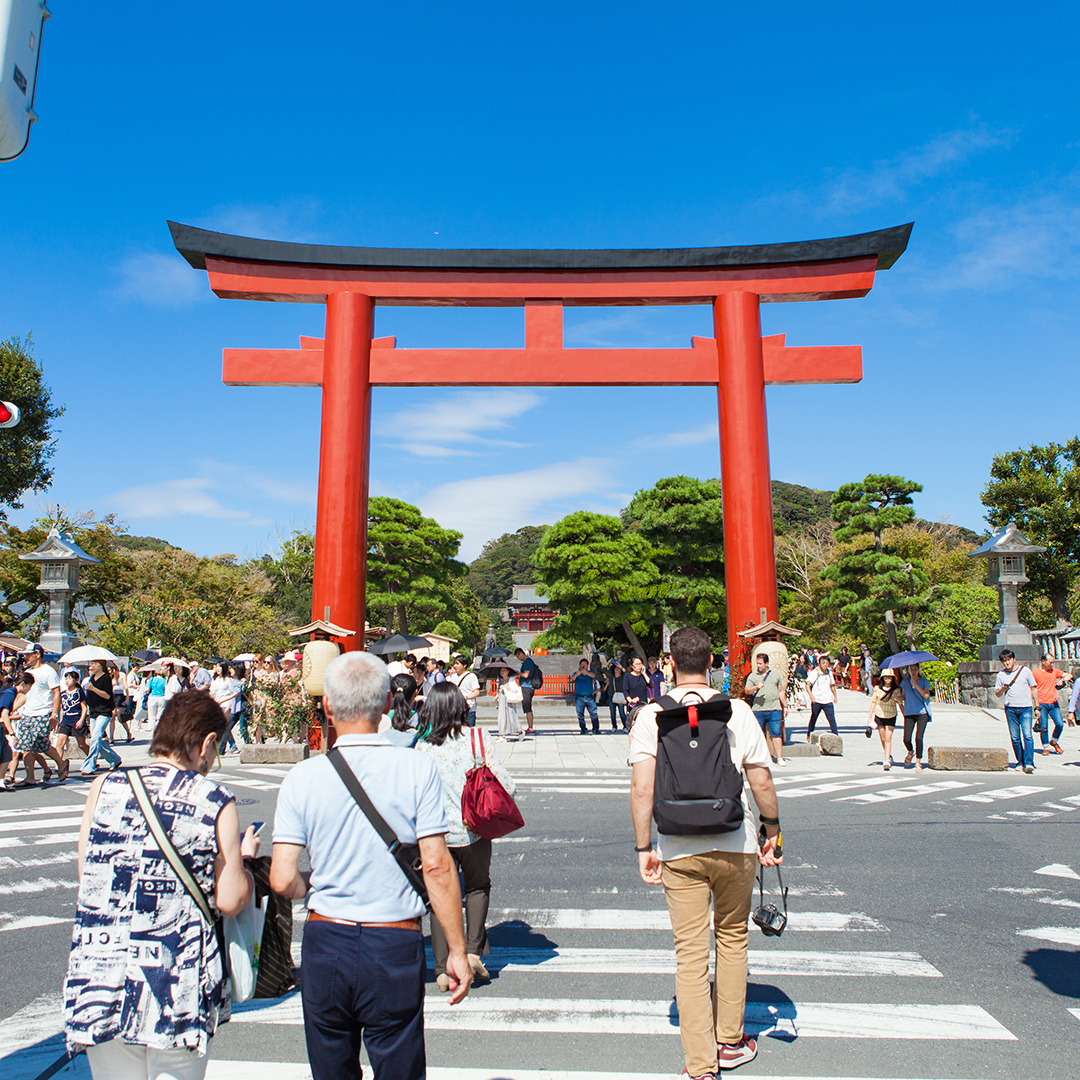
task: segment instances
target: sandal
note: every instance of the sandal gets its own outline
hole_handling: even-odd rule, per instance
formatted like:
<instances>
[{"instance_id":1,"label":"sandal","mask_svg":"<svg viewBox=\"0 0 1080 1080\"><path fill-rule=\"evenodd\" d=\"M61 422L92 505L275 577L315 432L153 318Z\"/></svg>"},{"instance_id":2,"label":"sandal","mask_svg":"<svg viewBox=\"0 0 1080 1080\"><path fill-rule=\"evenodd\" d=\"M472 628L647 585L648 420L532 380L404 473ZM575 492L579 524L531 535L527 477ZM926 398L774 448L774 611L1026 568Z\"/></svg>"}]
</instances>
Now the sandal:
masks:
<instances>
[{"instance_id":1,"label":"sandal","mask_svg":"<svg viewBox=\"0 0 1080 1080\"><path fill-rule=\"evenodd\" d=\"M912 761L914 756L914 752L910 752L905 755L904 764L905 766L910 765Z\"/></svg>"},{"instance_id":2,"label":"sandal","mask_svg":"<svg viewBox=\"0 0 1080 1080\"><path fill-rule=\"evenodd\" d=\"M53 770L47 766L43 766L42 782L47 783L51 781L53 776Z\"/></svg>"},{"instance_id":3,"label":"sandal","mask_svg":"<svg viewBox=\"0 0 1080 1080\"><path fill-rule=\"evenodd\" d=\"M58 781L61 783L65 782L68 778L70 767L70 761L64 760L58 768Z\"/></svg>"}]
</instances>

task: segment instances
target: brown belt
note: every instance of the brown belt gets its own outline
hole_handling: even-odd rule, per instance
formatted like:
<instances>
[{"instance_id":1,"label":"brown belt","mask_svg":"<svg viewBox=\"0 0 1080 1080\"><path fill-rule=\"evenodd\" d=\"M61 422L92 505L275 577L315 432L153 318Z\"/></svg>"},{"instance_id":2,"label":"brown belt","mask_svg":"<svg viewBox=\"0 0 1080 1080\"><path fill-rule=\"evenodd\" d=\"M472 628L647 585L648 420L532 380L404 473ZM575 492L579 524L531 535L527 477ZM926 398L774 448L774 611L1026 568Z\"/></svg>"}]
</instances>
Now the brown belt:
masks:
<instances>
[{"instance_id":1,"label":"brown belt","mask_svg":"<svg viewBox=\"0 0 1080 1080\"><path fill-rule=\"evenodd\" d=\"M421 919L417 917L395 921L381 922L358 922L328 917L314 911L308 911L308 921L326 922L351 927L364 927L405 929L421 932L422 928Z\"/></svg>"}]
</instances>

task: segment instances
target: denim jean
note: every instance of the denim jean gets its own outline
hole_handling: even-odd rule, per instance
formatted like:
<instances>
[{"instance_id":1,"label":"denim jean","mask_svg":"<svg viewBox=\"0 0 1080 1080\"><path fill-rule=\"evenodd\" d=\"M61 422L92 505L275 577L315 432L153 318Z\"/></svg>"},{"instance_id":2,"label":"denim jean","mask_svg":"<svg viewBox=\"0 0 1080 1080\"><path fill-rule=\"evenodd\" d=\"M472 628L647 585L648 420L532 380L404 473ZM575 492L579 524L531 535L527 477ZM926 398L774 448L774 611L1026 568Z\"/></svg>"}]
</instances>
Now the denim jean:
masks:
<instances>
[{"instance_id":1,"label":"denim jean","mask_svg":"<svg viewBox=\"0 0 1080 1080\"><path fill-rule=\"evenodd\" d=\"M1017 707L1005 706L1005 713L1009 728L1010 737L1017 763L1025 767L1034 765L1034 747L1032 729L1033 707Z\"/></svg>"},{"instance_id":2,"label":"denim jean","mask_svg":"<svg viewBox=\"0 0 1080 1080\"><path fill-rule=\"evenodd\" d=\"M609 700L609 708L611 720L612 730L618 730L618 726L616 720L616 709L621 720L622 730L628 730L626 716L626 708L624 704L617 704Z\"/></svg>"},{"instance_id":3,"label":"denim jean","mask_svg":"<svg viewBox=\"0 0 1080 1080\"><path fill-rule=\"evenodd\" d=\"M1057 742L1062 734L1064 726L1059 703L1052 704L1040 704L1039 729L1042 748L1046 748L1051 740ZM1053 718L1054 723L1053 734L1048 739L1049 719Z\"/></svg>"},{"instance_id":4,"label":"denim jean","mask_svg":"<svg viewBox=\"0 0 1080 1080\"><path fill-rule=\"evenodd\" d=\"M838 730L835 715L834 703L830 702L826 703L811 702L811 715L808 723L807 738L812 734L816 726L818 714L823 712L829 724L831 732L838 735Z\"/></svg>"},{"instance_id":5,"label":"denim jean","mask_svg":"<svg viewBox=\"0 0 1080 1080\"><path fill-rule=\"evenodd\" d=\"M92 773L96 770L99 754L109 764L114 766L122 764L122 759L111 747L105 734L112 714L91 716L91 737L87 757L80 771L87 773Z\"/></svg>"},{"instance_id":6,"label":"denim jean","mask_svg":"<svg viewBox=\"0 0 1080 1080\"><path fill-rule=\"evenodd\" d=\"M599 727L597 705L592 695L575 695L575 708L581 732L586 732L585 710L588 709L592 723L593 731L598 733Z\"/></svg>"}]
</instances>

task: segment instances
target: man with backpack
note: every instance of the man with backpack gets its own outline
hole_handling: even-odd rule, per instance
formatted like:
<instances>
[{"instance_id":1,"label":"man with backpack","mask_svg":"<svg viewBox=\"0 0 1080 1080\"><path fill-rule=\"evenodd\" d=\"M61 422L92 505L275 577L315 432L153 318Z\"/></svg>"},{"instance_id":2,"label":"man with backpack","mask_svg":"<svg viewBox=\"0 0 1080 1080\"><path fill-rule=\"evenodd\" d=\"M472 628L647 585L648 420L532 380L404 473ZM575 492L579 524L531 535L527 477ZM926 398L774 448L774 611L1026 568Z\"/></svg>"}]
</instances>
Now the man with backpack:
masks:
<instances>
[{"instance_id":1,"label":"man with backpack","mask_svg":"<svg viewBox=\"0 0 1080 1080\"><path fill-rule=\"evenodd\" d=\"M663 884L673 930L677 965L676 992L686 1076L692 1080L715 1080L718 1069L731 1069L755 1059L757 1042L743 1033L746 994L748 926L757 867L779 865L782 855L777 799L769 768L771 759L762 731L747 703L727 698L708 685L706 674L713 659L708 636L698 627L684 627L672 634L670 645L676 685L665 698L642 707L630 735L630 761L633 769L631 804L640 875L646 884ZM760 832L745 821L746 809L742 795L745 776L759 812ZM715 992L710 990L707 930L712 916L716 943ZM650 842L651 819L656 818L659 836L655 849Z\"/></svg>"}]
</instances>

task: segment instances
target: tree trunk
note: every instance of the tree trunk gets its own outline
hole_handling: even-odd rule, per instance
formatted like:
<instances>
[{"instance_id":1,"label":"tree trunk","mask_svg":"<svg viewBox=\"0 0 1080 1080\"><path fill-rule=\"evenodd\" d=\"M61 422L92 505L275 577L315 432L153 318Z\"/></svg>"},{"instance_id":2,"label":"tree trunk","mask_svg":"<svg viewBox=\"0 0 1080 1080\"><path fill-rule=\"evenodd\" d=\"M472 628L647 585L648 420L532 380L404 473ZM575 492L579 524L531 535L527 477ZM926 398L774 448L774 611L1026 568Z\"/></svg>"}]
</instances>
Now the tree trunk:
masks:
<instances>
[{"instance_id":1,"label":"tree trunk","mask_svg":"<svg viewBox=\"0 0 1080 1080\"><path fill-rule=\"evenodd\" d=\"M895 654L900 652L899 641L893 611L890 609L885 612L885 621L890 645L891 653Z\"/></svg>"},{"instance_id":2,"label":"tree trunk","mask_svg":"<svg viewBox=\"0 0 1080 1080\"><path fill-rule=\"evenodd\" d=\"M635 654L641 658L644 663L647 659L644 649L637 635L633 630L631 624L627 621L620 623L630 643Z\"/></svg>"},{"instance_id":3,"label":"tree trunk","mask_svg":"<svg viewBox=\"0 0 1080 1080\"><path fill-rule=\"evenodd\" d=\"M1071 625L1071 615L1067 589L1053 591L1050 596L1055 620L1055 629L1062 629Z\"/></svg>"},{"instance_id":4,"label":"tree trunk","mask_svg":"<svg viewBox=\"0 0 1080 1080\"><path fill-rule=\"evenodd\" d=\"M408 622L406 610L406 605L403 603L397 603L397 633L408 634Z\"/></svg>"}]
</instances>

